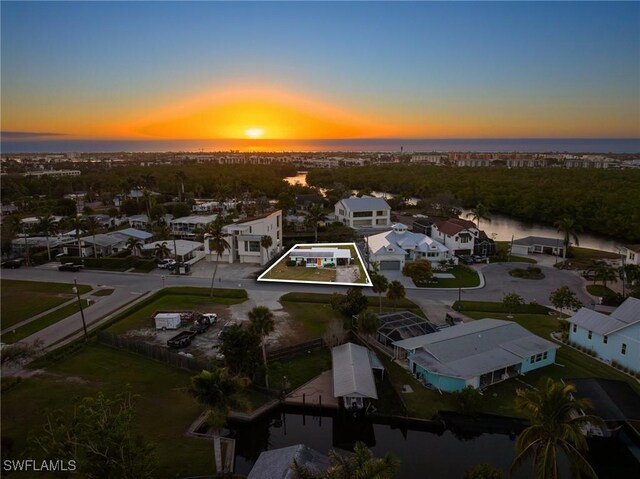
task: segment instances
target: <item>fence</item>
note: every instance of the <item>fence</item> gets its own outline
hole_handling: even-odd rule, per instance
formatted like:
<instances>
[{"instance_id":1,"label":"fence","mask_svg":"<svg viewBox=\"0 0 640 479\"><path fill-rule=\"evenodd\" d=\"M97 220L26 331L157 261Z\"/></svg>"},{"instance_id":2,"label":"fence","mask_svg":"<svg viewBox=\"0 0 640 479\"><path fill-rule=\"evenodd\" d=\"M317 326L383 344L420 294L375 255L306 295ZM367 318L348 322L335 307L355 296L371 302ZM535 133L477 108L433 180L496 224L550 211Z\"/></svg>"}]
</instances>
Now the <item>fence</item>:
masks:
<instances>
[{"instance_id":1,"label":"fence","mask_svg":"<svg viewBox=\"0 0 640 479\"><path fill-rule=\"evenodd\" d=\"M178 354L168 349L157 345L153 345L142 341L123 337L106 331L99 331L97 335L98 341L103 344L144 356L157 360L178 368L198 373L204 370L212 370L212 364L192 358Z\"/></svg>"},{"instance_id":2,"label":"fence","mask_svg":"<svg viewBox=\"0 0 640 479\"><path fill-rule=\"evenodd\" d=\"M325 345L322 338L318 338L307 342L267 351L267 357L269 361L272 361L286 359L308 351L314 351L323 348Z\"/></svg>"}]
</instances>

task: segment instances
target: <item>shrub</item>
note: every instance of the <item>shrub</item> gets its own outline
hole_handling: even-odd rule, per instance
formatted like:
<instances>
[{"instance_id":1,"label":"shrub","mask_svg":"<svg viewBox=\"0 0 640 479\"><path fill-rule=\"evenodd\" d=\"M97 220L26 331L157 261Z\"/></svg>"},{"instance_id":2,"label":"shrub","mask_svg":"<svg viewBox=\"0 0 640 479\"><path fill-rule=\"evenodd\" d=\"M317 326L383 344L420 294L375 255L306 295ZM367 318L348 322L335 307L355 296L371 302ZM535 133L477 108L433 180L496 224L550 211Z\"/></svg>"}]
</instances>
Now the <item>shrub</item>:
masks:
<instances>
[{"instance_id":1,"label":"shrub","mask_svg":"<svg viewBox=\"0 0 640 479\"><path fill-rule=\"evenodd\" d=\"M285 264L286 264L287 267L295 267L296 265L296 261L292 260L287 260Z\"/></svg>"},{"instance_id":2,"label":"shrub","mask_svg":"<svg viewBox=\"0 0 640 479\"><path fill-rule=\"evenodd\" d=\"M420 260L418 261L410 262L406 263L402 270L403 275L411 278L415 282L423 282L427 281L432 278L433 274L430 262L425 260Z\"/></svg>"}]
</instances>

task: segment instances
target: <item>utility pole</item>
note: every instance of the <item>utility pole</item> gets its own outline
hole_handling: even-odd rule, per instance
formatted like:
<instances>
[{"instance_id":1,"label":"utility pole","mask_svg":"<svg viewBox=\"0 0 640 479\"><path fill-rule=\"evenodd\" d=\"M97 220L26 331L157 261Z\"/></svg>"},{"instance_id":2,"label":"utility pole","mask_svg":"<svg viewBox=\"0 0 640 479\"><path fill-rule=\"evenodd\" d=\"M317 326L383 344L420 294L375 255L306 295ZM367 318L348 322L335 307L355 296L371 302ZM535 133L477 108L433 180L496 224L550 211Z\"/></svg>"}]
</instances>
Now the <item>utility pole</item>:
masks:
<instances>
[{"instance_id":1,"label":"utility pole","mask_svg":"<svg viewBox=\"0 0 640 479\"><path fill-rule=\"evenodd\" d=\"M511 262L511 258L512 250L514 239L514 235L512 235L510 250L509 251L508 262Z\"/></svg>"},{"instance_id":2,"label":"utility pole","mask_svg":"<svg viewBox=\"0 0 640 479\"><path fill-rule=\"evenodd\" d=\"M88 341L88 335L87 331L85 318L84 314L81 300L76 278L74 278L74 284L73 291L76 293L81 315L84 333L85 339L85 341Z\"/></svg>"}]
</instances>

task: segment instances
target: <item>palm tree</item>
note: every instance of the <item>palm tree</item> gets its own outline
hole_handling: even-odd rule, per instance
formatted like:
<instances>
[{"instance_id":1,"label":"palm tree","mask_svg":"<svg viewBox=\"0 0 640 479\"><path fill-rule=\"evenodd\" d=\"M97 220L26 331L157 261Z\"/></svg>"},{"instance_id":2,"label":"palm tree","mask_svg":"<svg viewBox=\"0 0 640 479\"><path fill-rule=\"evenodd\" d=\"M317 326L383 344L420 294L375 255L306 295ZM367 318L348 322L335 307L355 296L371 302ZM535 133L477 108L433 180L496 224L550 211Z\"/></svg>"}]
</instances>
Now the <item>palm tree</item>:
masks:
<instances>
[{"instance_id":1,"label":"palm tree","mask_svg":"<svg viewBox=\"0 0 640 479\"><path fill-rule=\"evenodd\" d=\"M151 209L153 198L153 196L150 191L145 188L142 193L146 208L148 221L149 221L149 225L152 225L153 223L151 215Z\"/></svg>"},{"instance_id":2,"label":"palm tree","mask_svg":"<svg viewBox=\"0 0 640 479\"><path fill-rule=\"evenodd\" d=\"M489 209L483 204L480 202L465 216L470 219L477 224L478 229L480 229L480 223L482 219L488 222L491 222Z\"/></svg>"},{"instance_id":3,"label":"palm tree","mask_svg":"<svg viewBox=\"0 0 640 479\"><path fill-rule=\"evenodd\" d=\"M329 454L330 466L324 473L319 474L315 474L304 466L299 465L295 460L291 467L295 476L302 479L392 479L397 474L400 464L398 458L388 452L383 458L378 458L374 457L372 452L362 441L355 444L353 454L336 453L333 449Z\"/></svg>"},{"instance_id":4,"label":"palm tree","mask_svg":"<svg viewBox=\"0 0 640 479\"><path fill-rule=\"evenodd\" d=\"M317 204L313 204L309 209L307 213L307 219L308 223L312 225L314 229L315 237L315 242L318 243L318 223L325 220L327 217L322 207Z\"/></svg>"},{"instance_id":5,"label":"palm tree","mask_svg":"<svg viewBox=\"0 0 640 479\"><path fill-rule=\"evenodd\" d=\"M197 401L210 409L208 420L209 426L213 429L214 449L216 472L224 473L221 454L220 431L224 424L231 408L242 404L237 397L237 393L244 389L249 383L249 379L230 376L226 368L219 368L212 371L203 371L198 375L191 378L190 392Z\"/></svg>"},{"instance_id":6,"label":"palm tree","mask_svg":"<svg viewBox=\"0 0 640 479\"><path fill-rule=\"evenodd\" d=\"M126 249L128 249L134 256L138 256L141 252L143 244L137 239L133 237L129 237L126 243Z\"/></svg>"},{"instance_id":7,"label":"palm tree","mask_svg":"<svg viewBox=\"0 0 640 479\"><path fill-rule=\"evenodd\" d=\"M175 178L178 183L179 186L178 191L178 195L179 201L182 201L182 196L184 193L184 183L187 178L186 174L182 171L179 171L175 173Z\"/></svg>"},{"instance_id":8,"label":"palm tree","mask_svg":"<svg viewBox=\"0 0 640 479\"><path fill-rule=\"evenodd\" d=\"M69 225L73 229L75 233L78 250L78 256L81 257L83 256L82 252L81 243L81 233L85 231L85 219L80 216L69 216L66 220Z\"/></svg>"},{"instance_id":9,"label":"palm tree","mask_svg":"<svg viewBox=\"0 0 640 479\"><path fill-rule=\"evenodd\" d=\"M572 395L576 390L574 385L555 381L548 377L546 381L538 390L517 390L516 409L528 416L531 425L522 431L516 442L517 456L511 467L511 474L528 458L533 458L534 477L544 479L556 479L560 476L558 460L558 454L561 450L568 458L573 477L587 477L596 478L595 472L582 455L588 448L584 431L588 425L604 427L604 423L601 418L591 415L583 415L582 411L588 410L592 404L586 399L573 399Z\"/></svg>"},{"instance_id":10,"label":"palm tree","mask_svg":"<svg viewBox=\"0 0 640 479\"><path fill-rule=\"evenodd\" d=\"M401 282L394 280L389 283L387 292L386 297L390 300L394 302L394 311L397 307L397 300L404 298L406 294L405 289Z\"/></svg>"},{"instance_id":11,"label":"palm tree","mask_svg":"<svg viewBox=\"0 0 640 479\"><path fill-rule=\"evenodd\" d=\"M19 215L10 215L7 219L11 229L12 235L17 237L21 232L24 238L25 260L26 264L29 265L29 257L28 234L27 236L25 225Z\"/></svg>"},{"instance_id":12,"label":"palm tree","mask_svg":"<svg viewBox=\"0 0 640 479\"><path fill-rule=\"evenodd\" d=\"M267 388L269 388L268 375L268 368L266 352L265 337L274 330L274 315L266 306L255 306L248 314L250 322L250 327L261 337L261 343L263 359L265 370L265 384Z\"/></svg>"},{"instance_id":13,"label":"palm tree","mask_svg":"<svg viewBox=\"0 0 640 479\"><path fill-rule=\"evenodd\" d=\"M168 225L164 224L154 229L154 233L155 231L155 236L160 240L167 240L171 239L172 232L171 228Z\"/></svg>"},{"instance_id":14,"label":"palm tree","mask_svg":"<svg viewBox=\"0 0 640 479\"><path fill-rule=\"evenodd\" d=\"M260 243L262 248L264 248L266 256L266 259L265 264L268 260L268 251L271 246L272 246L273 242L272 237L268 235L265 235L261 237Z\"/></svg>"},{"instance_id":15,"label":"palm tree","mask_svg":"<svg viewBox=\"0 0 640 479\"><path fill-rule=\"evenodd\" d=\"M148 173L141 176L140 180L145 189L151 189L155 187L156 185L156 179L152 174Z\"/></svg>"},{"instance_id":16,"label":"palm tree","mask_svg":"<svg viewBox=\"0 0 640 479\"><path fill-rule=\"evenodd\" d=\"M594 282L598 281L602 281L604 287L606 287L608 282L617 282L618 276L615 268L614 268L604 261L600 260L592 260L587 271L593 272Z\"/></svg>"},{"instance_id":17,"label":"palm tree","mask_svg":"<svg viewBox=\"0 0 640 479\"><path fill-rule=\"evenodd\" d=\"M225 238L229 235L222 230L222 223L216 219L216 220L208 225L205 237L208 237L209 245L211 251L215 251L216 255L216 263L212 277L210 295L212 298L215 278L217 271L219 260L225 250L230 249L230 245Z\"/></svg>"},{"instance_id":18,"label":"palm tree","mask_svg":"<svg viewBox=\"0 0 640 479\"><path fill-rule=\"evenodd\" d=\"M51 256L49 240L50 235L57 233L57 226L54 219L49 213L44 216L39 217L39 221L38 226L39 230L44 234L46 239L47 247L48 260L51 261Z\"/></svg>"},{"instance_id":19,"label":"palm tree","mask_svg":"<svg viewBox=\"0 0 640 479\"><path fill-rule=\"evenodd\" d=\"M171 251L168 247L166 242L162 241L164 242L156 244L154 252L156 258L159 259L164 259L170 257L171 253Z\"/></svg>"},{"instance_id":20,"label":"palm tree","mask_svg":"<svg viewBox=\"0 0 640 479\"><path fill-rule=\"evenodd\" d=\"M388 279L383 275L375 272L371 275L371 279L373 292L379 294L379 302L380 314L382 311L382 294L386 292L389 286Z\"/></svg>"},{"instance_id":21,"label":"palm tree","mask_svg":"<svg viewBox=\"0 0 640 479\"><path fill-rule=\"evenodd\" d=\"M357 317L357 321L358 331L364 335L370 337L374 336L380 326L380 322L378 317L374 312L367 310L363 310Z\"/></svg>"},{"instance_id":22,"label":"palm tree","mask_svg":"<svg viewBox=\"0 0 640 479\"><path fill-rule=\"evenodd\" d=\"M84 226L88 234L93 237L93 242L94 258L97 258L97 250L95 242L95 237L101 230L103 226L95 217L87 217L84 221Z\"/></svg>"},{"instance_id":23,"label":"palm tree","mask_svg":"<svg viewBox=\"0 0 640 479\"><path fill-rule=\"evenodd\" d=\"M577 234L581 232L582 228L576 223L574 219L566 216L556 221L554 224L558 232L564 234L563 242L564 246L563 253L563 259L565 259L568 251L571 239L573 238L575 245L579 247L579 239Z\"/></svg>"}]
</instances>

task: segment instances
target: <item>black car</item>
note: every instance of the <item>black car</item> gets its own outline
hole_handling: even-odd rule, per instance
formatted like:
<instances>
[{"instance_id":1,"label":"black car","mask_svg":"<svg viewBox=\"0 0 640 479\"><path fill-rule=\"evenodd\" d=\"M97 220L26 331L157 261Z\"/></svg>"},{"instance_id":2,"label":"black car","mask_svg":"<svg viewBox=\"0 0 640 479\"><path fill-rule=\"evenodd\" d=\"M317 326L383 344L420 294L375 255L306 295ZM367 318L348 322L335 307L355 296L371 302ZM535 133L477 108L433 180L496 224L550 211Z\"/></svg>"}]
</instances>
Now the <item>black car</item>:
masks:
<instances>
[{"instance_id":1,"label":"black car","mask_svg":"<svg viewBox=\"0 0 640 479\"><path fill-rule=\"evenodd\" d=\"M65 264L61 264L58 268L59 271L62 271L77 272L81 270L81 265L79 265L72 263L63 263Z\"/></svg>"},{"instance_id":2,"label":"black car","mask_svg":"<svg viewBox=\"0 0 640 479\"><path fill-rule=\"evenodd\" d=\"M461 255L459 256L458 257L460 262L464 264L469 265L474 264L474 261L472 257L468 255Z\"/></svg>"},{"instance_id":3,"label":"black car","mask_svg":"<svg viewBox=\"0 0 640 479\"><path fill-rule=\"evenodd\" d=\"M20 259L11 259L13 260L8 260L4 262L2 262L1 267L4 268L14 269L19 268L22 266L22 260Z\"/></svg>"}]
</instances>

